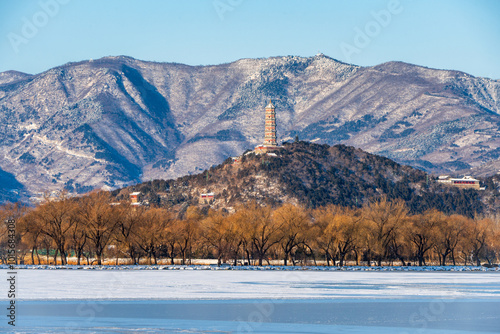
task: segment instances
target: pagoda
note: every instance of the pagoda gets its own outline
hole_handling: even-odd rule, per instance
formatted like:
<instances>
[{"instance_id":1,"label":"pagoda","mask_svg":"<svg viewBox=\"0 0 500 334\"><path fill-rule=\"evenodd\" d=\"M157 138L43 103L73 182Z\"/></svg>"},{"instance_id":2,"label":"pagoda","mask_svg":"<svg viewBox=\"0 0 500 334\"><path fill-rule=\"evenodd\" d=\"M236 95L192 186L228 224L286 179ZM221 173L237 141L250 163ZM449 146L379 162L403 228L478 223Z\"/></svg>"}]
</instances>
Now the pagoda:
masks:
<instances>
[{"instance_id":1,"label":"pagoda","mask_svg":"<svg viewBox=\"0 0 500 334\"><path fill-rule=\"evenodd\" d=\"M258 145L255 149L255 153L264 153L271 152L281 147L277 143L276 120L276 116L275 107L270 99L269 102L265 108L265 129L264 142L262 145Z\"/></svg>"}]
</instances>

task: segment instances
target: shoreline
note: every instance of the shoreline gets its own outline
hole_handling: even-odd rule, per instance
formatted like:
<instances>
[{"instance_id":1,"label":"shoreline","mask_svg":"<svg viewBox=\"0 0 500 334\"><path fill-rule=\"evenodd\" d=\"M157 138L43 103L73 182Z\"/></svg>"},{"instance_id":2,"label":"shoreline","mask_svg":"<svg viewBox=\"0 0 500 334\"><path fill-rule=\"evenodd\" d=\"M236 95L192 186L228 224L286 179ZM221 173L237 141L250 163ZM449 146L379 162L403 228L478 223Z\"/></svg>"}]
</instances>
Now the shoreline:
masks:
<instances>
[{"instance_id":1,"label":"shoreline","mask_svg":"<svg viewBox=\"0 0 500 334\"><path fill-rule=\"evenodd\" d=\"M8 265L0 265L0 270L7 270L11 269L18 270L224 270L247 271L348 271L385 272L389 271L398 272L500 272L500 267L468 266L369 266L344 266L342 267L334 266L241 266L223 265L219 266L215 265L16 265L12 266Z\"/></svg>"}]
</instances>

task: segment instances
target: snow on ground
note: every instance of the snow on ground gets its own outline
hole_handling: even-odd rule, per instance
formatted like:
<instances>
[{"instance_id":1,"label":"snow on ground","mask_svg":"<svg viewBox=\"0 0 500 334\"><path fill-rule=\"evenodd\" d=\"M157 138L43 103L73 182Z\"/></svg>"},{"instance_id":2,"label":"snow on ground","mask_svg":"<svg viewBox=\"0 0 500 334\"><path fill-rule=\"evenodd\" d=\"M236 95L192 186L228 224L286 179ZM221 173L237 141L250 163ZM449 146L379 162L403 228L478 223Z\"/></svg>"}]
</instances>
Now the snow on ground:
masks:
<instances>
[{"instance_id":1,"label":"snow on ground","mask_svg":"<svg viewBox=\"0 0 500 334\"><path fill-rule=\"evenodd\" d=\"M372 271L368 272L348 271L318 271L302 270L298 271L278 270L60 270L25 270L18 270L18 298L24 300L91 299L152 299L175 300L224 299L250 299L269 298L273 299L334 298L448 298L500 298L500 271L472 272L432 272L424 271L402 272ZM2 291L6 291L8 281L0 280L4 286ZM6 294L0 294L0 299L7 299Z\"/></svg>"},{"instance_id":2,"label":"snow on ground","mask_svg":"<svg viewBox=\"0 0 500 334\"><path fill-rule=\"evenodd\" d=\"M327 268L269 268L230 268L174 266L161 268L149 266L125 267L83 267L79 270L58 269L51 267L33 270L30 266L16 270L17 314L15 333L29 334L52 333L313 333L321 334L332 333L464 334L473 333L500 333L500 271L481 268L449 268L439 271L435 268L403 269L372 268L365 272L364 267L341 270ZM7 292L8 269L1 269L0 290ZM0 323L0 332L12 332L5 318ZM0 305L8 306L7 293L0 293Z\"/></svg>"},{"instance_id":3,"label":"snow on ground","mask_svg":"<svg viewBox=\"0 0 500 334\"><path fill-rule=\"evenodd\" d=\"M47 269L52 270L56 269L77 270L172 270L251 270L264 271L268 270L275 271L402 271L406 272L437 271L470 271L500 271L499 266L490 268L483 266L369 266L345 266L341 267L335 266L283 266L279 265L263 266L235 266L224 264L217 266L217 260L192 260L195 262L199 261L206 262L213 262L212 264L178 265L56 265L16 265L14 269ZM0 265L0 269L9 269L7 265Z\"/></svg>"}]
</instances>

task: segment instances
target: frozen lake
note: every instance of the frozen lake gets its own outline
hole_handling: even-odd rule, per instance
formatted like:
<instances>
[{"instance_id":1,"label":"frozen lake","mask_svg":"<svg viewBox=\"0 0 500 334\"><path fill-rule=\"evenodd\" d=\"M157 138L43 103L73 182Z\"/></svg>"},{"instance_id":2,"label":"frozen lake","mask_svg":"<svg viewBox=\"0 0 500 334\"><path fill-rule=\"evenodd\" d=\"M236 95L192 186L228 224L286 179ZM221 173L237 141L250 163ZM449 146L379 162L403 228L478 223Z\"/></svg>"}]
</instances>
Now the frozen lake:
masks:
<instances>
[{"instance_id":1,"label":"frozen lake","mask_svg":"<svg viewBox=\"0 0 500 334\"><path fill-rule=\"evenodd\" d=\"M16 333L135 333L139 332L154 333L463 333L500 333L500 272L388 272L252 271L181 270L169 271L116 270L25 270L17 270L18 307ZM4 319L0 331L11 330ZM2 293L2 303L7 306L6 294ZM7 276L6 270L1 270L3 277ZM3 292L8 288L4 281Z\"/></svg>"}]
</instances>

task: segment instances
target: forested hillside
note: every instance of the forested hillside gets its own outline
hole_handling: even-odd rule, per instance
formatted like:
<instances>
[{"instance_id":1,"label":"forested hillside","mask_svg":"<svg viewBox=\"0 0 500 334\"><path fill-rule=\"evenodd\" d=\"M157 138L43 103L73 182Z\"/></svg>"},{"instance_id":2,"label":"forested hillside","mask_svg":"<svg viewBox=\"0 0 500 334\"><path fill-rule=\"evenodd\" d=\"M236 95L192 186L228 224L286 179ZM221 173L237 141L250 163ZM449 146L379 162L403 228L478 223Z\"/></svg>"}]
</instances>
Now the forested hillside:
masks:
<instances>
[{"instance_id":1,"label":"forested hillside","mask_svg":"<svg viewBox=\"0 0 500 334\"><path fill-rule=\"evenodd\" d=\"M420 213L433 208L449 214L456 213L471 217L478 214L494 211L494 205L499 194L492 179L487 180L490 189L483 191L453 188L440 185L433 177L420 170L401 165L387 158L371 154L355 148L343 145L327 146L300 141L286 144L276 155L256 155L250 152L242 156L241 161L234 163L230 158L222 164L196 175L187 176L174 180L156 180L114 191L113 195L119 200L128 200L129 193L136 191L142 192L142 199L153 205L178 208L188 205L199 205L199 194L211 192L215 193L215 200L211 207L230 209L239 204L254 200L261 204L274 206L289 202L312 208L332 204L350 207L360 207L372 200L382 197L392 200L399 199L403 200L412 213Z\"/></svg>"}]
</instances>

